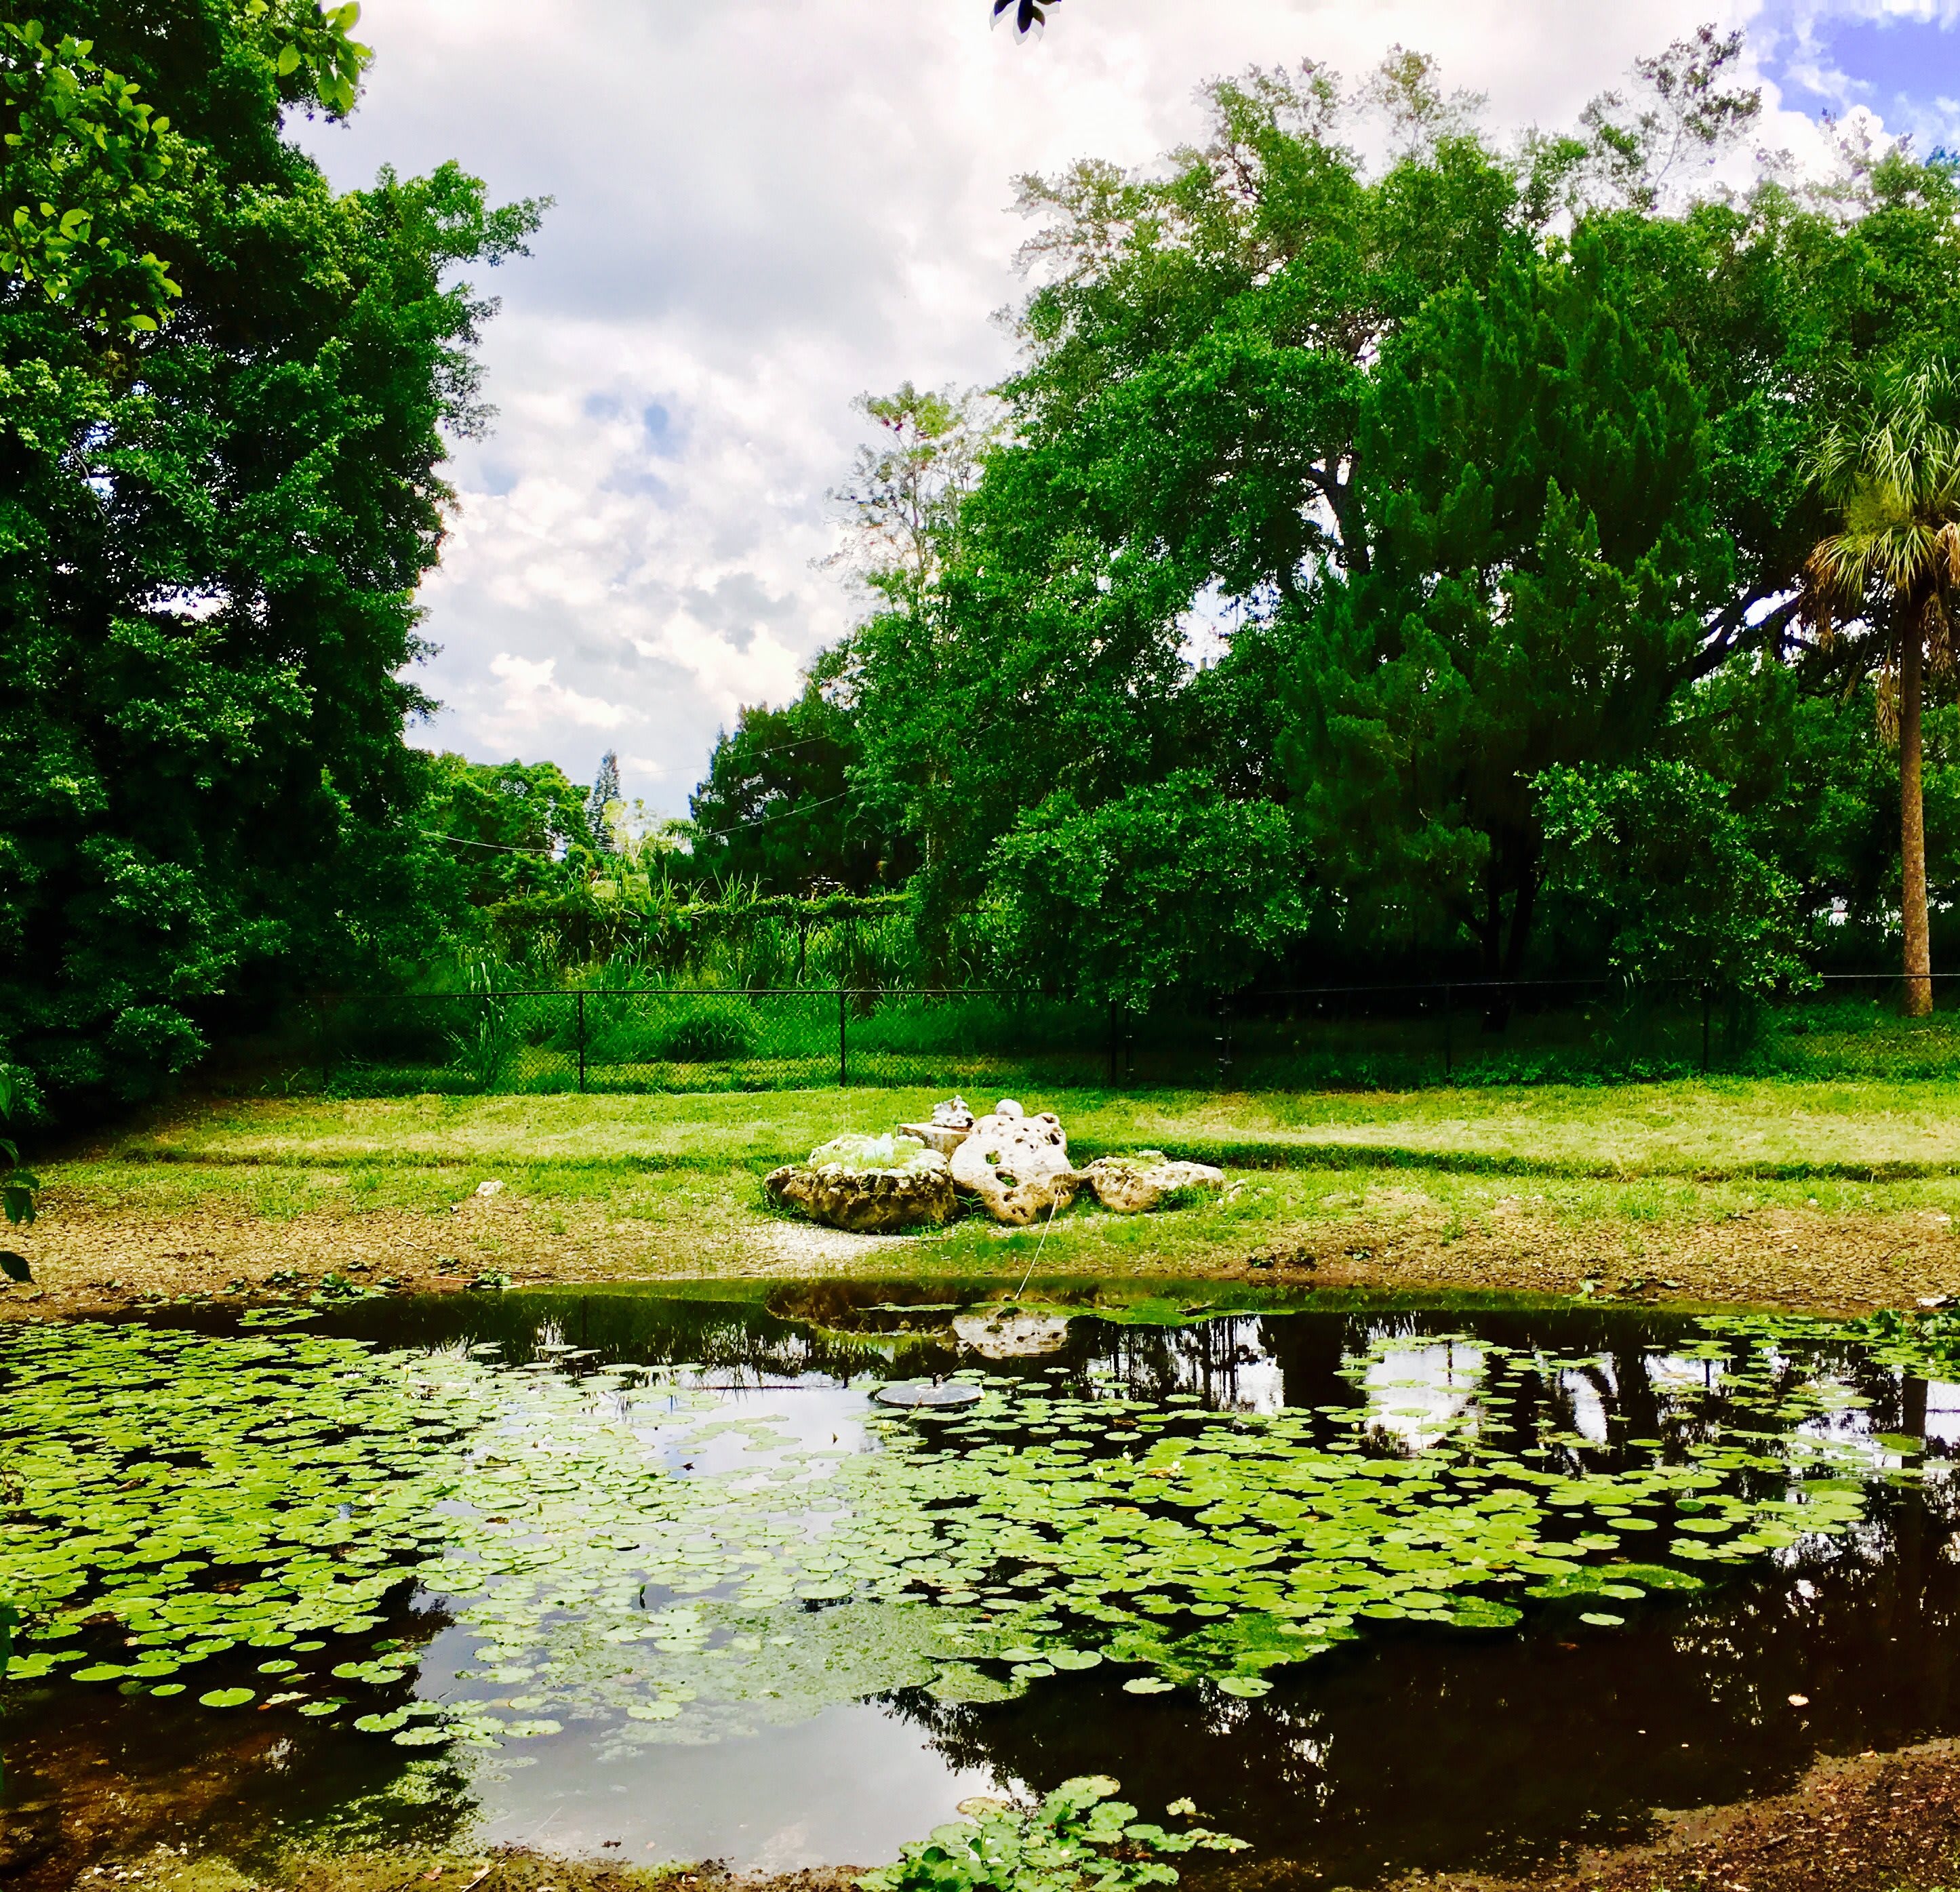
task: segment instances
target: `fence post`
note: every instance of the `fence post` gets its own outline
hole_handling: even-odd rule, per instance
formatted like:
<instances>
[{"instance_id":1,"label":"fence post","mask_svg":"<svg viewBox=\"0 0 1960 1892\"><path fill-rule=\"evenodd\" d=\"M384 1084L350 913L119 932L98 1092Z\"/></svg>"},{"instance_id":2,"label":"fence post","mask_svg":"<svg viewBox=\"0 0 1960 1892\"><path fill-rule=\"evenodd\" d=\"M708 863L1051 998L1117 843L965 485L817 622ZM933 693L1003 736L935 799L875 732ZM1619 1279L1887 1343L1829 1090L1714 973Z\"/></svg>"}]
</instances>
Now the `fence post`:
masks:
<instances>
[{"instance_id":1,"label":"fence post","mask_svg":"<svg viewBox=\"0 0 1960 1892\"><path fill-rule=\"evenodd\" d=\"M318 1054L323 1091L331 1087L332 1056L329 1020L329 1003L323 995L317 1001L318 1033Z\"/></svg>"},{"instance_id":2,"label":"fence post","mask_svg":"<svg viewBox=\"0 0 1960 1892\"><path fill-rule=\"evenodd\" d=\"M578 1063L578 1089L581 1095L585 1092L587 1083L587 1038L585 991L581 987L576 993L576 1021Z\"/></svg>"},{"instance_id":3,"label":"fence post","mask_svg":"<svg viewBox=\"0 0 1960 1892\"><path fill-rule=\"evenodd\" d=\"M1701 1073L1705 1075L1709 1072L1710 1059L1710 1029L1712 998L1710 987L1704 982L1702 991Z\"/></svg>"},{"instance_id":4,"label":"fence post","mask_svg":"<svg viewBox=\"0 0 1960 1892\"><path fill-rule=\"evenodd\" d=\"M840 987L838 992L838 1082L840 1088L848 1087L848 988Z\"/></svg>"},{"instance_id":5,"label":"fence post","mask_svg":"<svg viewBox=\"0 0 1960 1892\"><path fill-rule=\"evenodd\" d=\"M1119 1041L1118 1006L1112 998L1109 1005L1109 1085L1112 1090L1118 1087Z\"/></svg>"},{"instance_id":6,"label":"fence post","mask_svg":"<svg viewBox=\"0 0 1960 1892\"><path fill-rule=\"evenodd\" d=\"M1230 1080L1231 1054L1229 1000L1221 997L1218 1010L1219 1030L1217 1037L1219 1086L1221 1090L1227 1087Z\"/></svg>"},{"instance_id":7,"label":"fence post","mask_svg":"<svg viewBox=\"0 0 1960 1892\"><path fill-rule=\"evenodd\" d=\"M1444 989L1444 1032L1445 1073L1446 1080L1453 1075L1453 986L1446 983Z\"/></svg>"}]
</instances>

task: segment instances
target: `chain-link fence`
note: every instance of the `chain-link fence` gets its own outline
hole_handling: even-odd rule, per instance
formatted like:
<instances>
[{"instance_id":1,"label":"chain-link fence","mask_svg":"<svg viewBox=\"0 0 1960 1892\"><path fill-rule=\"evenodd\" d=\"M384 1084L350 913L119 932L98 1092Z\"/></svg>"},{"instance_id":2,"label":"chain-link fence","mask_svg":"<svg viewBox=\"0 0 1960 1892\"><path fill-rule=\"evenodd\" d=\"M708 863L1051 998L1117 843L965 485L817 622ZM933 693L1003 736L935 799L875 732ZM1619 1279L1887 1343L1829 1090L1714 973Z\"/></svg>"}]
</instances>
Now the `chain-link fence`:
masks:
<instances>
[{"instance_id":1,"label":"chain-link fence","mask_svg":"<svg viewBox=\"0 0 1960 1892\"><path fill-rule=\"evenodd\" d=\"M1469 981L1272 990L1141 1013L1023 991L998 989L732 989L603 987L335 997L313 1006L307 1064L288 1078L345 1094L755 1090L854 1084L931 1086L985 1093L991 1087L1393 1088L1659 1078L1722 1070L1816 1076L1960 1075L1960 1036L1952 1012L1908 1019L1898 975L1828 975L1815 990L1773 1000L1749 999L1679 981L1634 987L1605 980ZM1960 998L1945 974L1930 981L1936 995Z\"/></svg>"}]
</instances>

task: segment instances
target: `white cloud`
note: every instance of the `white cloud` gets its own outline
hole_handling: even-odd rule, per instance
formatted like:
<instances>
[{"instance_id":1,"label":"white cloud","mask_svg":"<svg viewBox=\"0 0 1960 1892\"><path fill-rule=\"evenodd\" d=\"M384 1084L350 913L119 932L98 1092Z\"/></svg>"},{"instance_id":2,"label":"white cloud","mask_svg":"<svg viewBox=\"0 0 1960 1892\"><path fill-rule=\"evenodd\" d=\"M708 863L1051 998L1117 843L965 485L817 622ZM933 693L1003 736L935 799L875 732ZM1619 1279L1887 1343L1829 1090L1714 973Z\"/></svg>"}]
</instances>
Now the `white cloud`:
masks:
<instances>
[{"instance_id":1,"label":"white cloud","mask_svg":"<svg viewBox=\"0 0 1960 1892\"><path fill-rule=\"evenodd\" d=\"M1199 128L1195 87L1218 72L1311 55L1359 75L1396 41L1436 52L1450 82L1488 92L1494 125L1564 124L1631 62L1715 13L1733 24L1758 12L1755 0L1367 0L1068 1L1038 45L988 29L985 0L811 6L804 0L720 0L712 7L595 0L368 0L361 30L379 56L354 124L304 133L341 185L364 183L382 162L418 170L454 157L502 198L555 196L534 254L479 283L505 299L485 343L488 395L501 411L491 437L460 448L452 472L461 503L442 568L425 587L428 633L442 650L422 680L447 707L422 739L480 756L551 756L585 776L618 731L632 732L626 793L676 812L738 705L791 694L800 665L848 626L853 600L819 562L834 542L824 494L845 471L861 430L851 399L867 387L991 380L1009 365L1012 344L990 316L1018 296L1010 176L1093 153L1141 165Z\"/></svg>"},{"instance_id":2,"label":"white cloud","mask_svg":"<svg viewBox=\"0 0 1960 1892\"><path fill-rule=\"evenodd\" d=\"M629 707L583 694L555 681L555 659L527 660L504 651L490 660L489 671L503 687L498 702L479 707L478 718L485 730L504 740L520 739L523 733L536 730L542 719L578 728L611 732L639 719Z\"/></svg>"}]
</instances>

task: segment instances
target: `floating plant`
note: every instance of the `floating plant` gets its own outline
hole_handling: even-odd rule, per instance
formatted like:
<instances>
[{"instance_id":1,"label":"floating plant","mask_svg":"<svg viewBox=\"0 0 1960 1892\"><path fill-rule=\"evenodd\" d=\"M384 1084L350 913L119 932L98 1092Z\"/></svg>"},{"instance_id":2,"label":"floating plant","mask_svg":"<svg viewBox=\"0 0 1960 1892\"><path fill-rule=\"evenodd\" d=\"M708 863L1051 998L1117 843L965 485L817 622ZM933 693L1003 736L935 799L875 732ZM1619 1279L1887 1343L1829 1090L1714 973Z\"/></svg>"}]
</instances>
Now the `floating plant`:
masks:
<instances>
[{"instance_id":1,"label":"floating plant","mask_svg":"<svg viewBox=\"0 0 1960 1892\"><path fill-rule=\"evenodd\" d=\"M1141 1399L1106 1375L959 1375L972 1404L883 1416L863 1391L832 1393L839 1437L780 1413L746 1415L674 1366L593 1370L580 1350L551 1342L515 1370L469 1349L418 1355L301 1332L217 1337L132 1324L27 1327L5 1338L6 1485L0 1493L0 1594L22 1612L14 1680L100 1684L189 1696L214 1710L274 1704L415 1746L550 1735L574 1719L610 1716L623 1741L698 1740L838 1701L915 1687L947 1701L1001 1699L1053 1676L1115 1665L1133 1694L1195 1685L1249 1700L1271 1687L1269 1672L1371 1633L1502 1630L1529 1607L1576 1606L1578 1620L1611 1633L1643 1598L1700 1588L1712 1572L1849 1528L1888 1448L1839 1420L1862 1402L1834 1372L1804 1370L1799 1356L1846 1343L1827 1323L1707 1323L1652 1369L1666 1435L1605 1446L1544 1390L1603 1372L1601 1361L1438 1337L1381 1340L1345 1363L1346 1401L1258 1413L1211 1410L1188 1392ZM431 1620L402 1607L416 1586L476 1638L444 1702L409 1700Z\"/></svg>"}]
</instances>

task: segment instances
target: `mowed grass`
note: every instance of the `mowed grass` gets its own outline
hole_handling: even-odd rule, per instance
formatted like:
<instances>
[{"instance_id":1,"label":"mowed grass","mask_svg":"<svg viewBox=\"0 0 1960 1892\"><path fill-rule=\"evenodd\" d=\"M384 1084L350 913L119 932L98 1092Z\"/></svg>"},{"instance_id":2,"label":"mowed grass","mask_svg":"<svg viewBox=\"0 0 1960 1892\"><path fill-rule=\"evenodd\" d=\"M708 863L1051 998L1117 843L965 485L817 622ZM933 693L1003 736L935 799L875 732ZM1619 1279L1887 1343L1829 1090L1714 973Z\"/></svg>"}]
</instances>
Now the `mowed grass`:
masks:
<instances>
[{"instance_id":1,"label":"mowed grass","mask_svg":"<svg viewBox=\"0 0 1960 1892\"><path fill-rule=\"evenodd\" d=\"M1542 1177L1879 1180L1960 1175L1960 1082L1828 1083L1719 1079L1662 1084L1375 1093L1058 1091L1025 1096L1027 1109L1055 1109L1083 1157L1157 1146L1244 1168L1373 1167L1466 1170ZM765 1167L802 1159L813 1146L844 1130L878 1131L929 1115L937 1096L924 1089L830 1089L702 1095L489 1096L240 1102L215 1106L116 1137L100 1153L132 1160L326 1167L447 1165L622 1165L641 1169Z\"/></svg>"},{"instance_id":2,"label":"mowed grass","mask_svg":"<svg viewBox=\"0 0 1960 1892\"><path fill-rule=\"evenodd\" d=\"M1778 1205L1829 1214L1960 1210L1960 1085L1716 1080L1656 1085L1353 1094L1071 1090L1026 1095L1024 1105L1061 1115L1077 1159L1152 1146L1223 1163L1237 1181L1230 1200L1199 1216L1066 1219L1055 1229L1048 1257L1097 1265L1175 1245L1255 1242L1262 1228L1418 1215L1448 1231L1494 1213L1521 1210L1559 1220L1638 1225L1717 1222ZM231 1102L167 1115L40 1167L56 1200L99 1213L156 1216L210 1209L271 1219L368 1210L444 1212L488 1179L500 1181L539 1215L593 1216L685 1233L762 1214L760 1177L843 1130L877 1132L931 1111L931 1091L864 1089L695 1095L551 1095ZM1001 1232L966 1223L936 1239L950 1263L992 1251Z\"/></svg>"}]
</instances>

